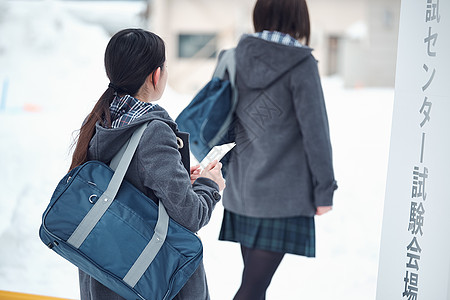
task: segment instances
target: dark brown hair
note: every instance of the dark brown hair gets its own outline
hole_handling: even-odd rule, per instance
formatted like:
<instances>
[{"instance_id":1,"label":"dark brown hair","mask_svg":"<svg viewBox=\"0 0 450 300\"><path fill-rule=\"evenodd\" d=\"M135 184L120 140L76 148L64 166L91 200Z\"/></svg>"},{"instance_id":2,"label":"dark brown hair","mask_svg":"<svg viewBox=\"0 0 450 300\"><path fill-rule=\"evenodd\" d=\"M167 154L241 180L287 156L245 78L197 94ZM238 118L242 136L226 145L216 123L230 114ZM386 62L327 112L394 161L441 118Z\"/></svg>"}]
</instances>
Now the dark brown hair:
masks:
<instances>
[{"instance_id":1,"label":"dark brown hair","mask_svg":"<svg viewBox=\"0 0 450 300\"><path fill-rule=\"evenodd\" d=\"M306 45L309 45L310 39L310 20L307 5L305 0L258 0L255 5L253 13L253 20L255 32L261 32L264 30L273 31L277 31L291 35L294 39L305 39Z\"/></svg>"},{"instance_id":2,"label":"dark brown hair","mask_svg":"<svg viewBox=\"0 0 450 300\"><path fill-rule=\"evenodd\" d=\"M106 127L111 127L111 117L109 107L116 94L128 94L132 96L136 95L148 76L154 72L158 67L162 68L166 59L165 56L165 46L163 40L155 34L141 29L125 29L115 34L110 40L106 48L104 61L107 76L110 80L110 84L107 89L96 103L92 111L86 119L79 132L78 138L72 158L70 169L82 164L88 160L87 156L88 152L89 143L95 132L95 127L97 122Z\"/></svg>"}]
</instances>

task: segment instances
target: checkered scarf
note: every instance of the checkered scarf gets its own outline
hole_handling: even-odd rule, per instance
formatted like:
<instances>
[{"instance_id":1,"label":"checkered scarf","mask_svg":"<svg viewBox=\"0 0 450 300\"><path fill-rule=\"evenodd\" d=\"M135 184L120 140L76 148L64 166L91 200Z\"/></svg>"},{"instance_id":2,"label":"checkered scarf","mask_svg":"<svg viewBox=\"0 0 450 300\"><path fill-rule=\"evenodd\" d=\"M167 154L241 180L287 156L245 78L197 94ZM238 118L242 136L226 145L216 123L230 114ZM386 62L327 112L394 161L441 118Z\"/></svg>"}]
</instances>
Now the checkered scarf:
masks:
<instances>
[{"instance_id":1,"label":"checkered scarf","mask_svg":"<svg viewBox=\"0 0 450 300\"><path fill-rule=\"evenodd\" d=\"M117 128L126 125L150 111L157 105L154 104L143 102L129 95L122 96L124 97L115 96L110 106L110 110L112 123L112 128Z\"/></svg>"},{"instance_id":2,"label":"checkered scarf","mask_svg":"<svg viewBox=\"0 0 450 300\"><path fill-rule=\"evenodd\" d=\"M290 46L300 47L304 46L294 38L287 34L276 31L270 31L264 30L264 31L251 34L251 36L257 37L265 40Z\"/></svg>"}]
</instances>

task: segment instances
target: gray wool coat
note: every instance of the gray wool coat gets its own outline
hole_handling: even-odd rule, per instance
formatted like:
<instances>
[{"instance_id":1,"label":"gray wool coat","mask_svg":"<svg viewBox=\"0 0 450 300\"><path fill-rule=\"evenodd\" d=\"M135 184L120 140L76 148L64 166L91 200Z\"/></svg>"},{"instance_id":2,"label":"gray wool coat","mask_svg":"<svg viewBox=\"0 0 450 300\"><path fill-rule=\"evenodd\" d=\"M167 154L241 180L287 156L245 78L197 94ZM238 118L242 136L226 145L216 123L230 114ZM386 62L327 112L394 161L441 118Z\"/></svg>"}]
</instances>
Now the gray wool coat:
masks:
<instances>
[{"instance_id":1,"label":"gray wool coat","mask_svg":"<svg viewBox=\"0 0 450 300\"><path fill-rule=\"evenodd\" d=\"M129 124L118 128L109 129L96 125L96 132L89 145L88 160L97 160L108 163L131 136L138 125L151 120L142 137L126 174L125 179L131 183L149 197L163 202L169 216L180 224L192 231L196 232L209 222L213 209L221 197L218 190L218 185L212 180L205 178L199 178L191 185L189 173L183 163L188 166L189 155L182 157L181 152L189 154L188 143L184 142L184 151L179 151L175 132L179 134L175 123L163 108L156 106L153 110ZM179 293L174 299L181 300L204 300L209 299L209 295L203 263L199 267ZM80 270L80 284L81 300L93 299L97 300L124 299L108 289L91 277Z\"/></svg>"},{"instance_id":2,"label":"gray wool coat","mask_svg":"<svg viewBox=\"0 0 450 300\"><path fill-rule=\"evenodd\" d=\"M308 47L294 47L268 41L252 36L244 36L236 48L236 84L239 94L235 126L237 146L232 151L226 178L227 184L223 198L223 205L229 211L246 216L262 218L304 216L315 216L316 206L332 206L333 191L337 188L332 165L332 153L326 109L316 61L311 53L312 49Z\"/></svg>"}]
</instances>

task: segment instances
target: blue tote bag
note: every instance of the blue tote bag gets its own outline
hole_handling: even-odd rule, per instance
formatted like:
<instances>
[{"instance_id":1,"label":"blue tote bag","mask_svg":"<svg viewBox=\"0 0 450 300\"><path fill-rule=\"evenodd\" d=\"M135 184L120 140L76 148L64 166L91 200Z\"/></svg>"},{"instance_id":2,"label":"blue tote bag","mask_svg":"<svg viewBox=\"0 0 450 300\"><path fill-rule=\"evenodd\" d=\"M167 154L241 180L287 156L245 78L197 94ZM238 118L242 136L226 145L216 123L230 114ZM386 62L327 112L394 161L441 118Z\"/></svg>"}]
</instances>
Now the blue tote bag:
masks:
<instances>
[{"instance_id":1,"label":"blue tote bag","mask_svg":"<svg viewBox=\"0 0 450 300\"><path fill-rule=\"evenodd\" d=\"M51 249L112 290L127 299L140 299L144 300L171 299L178 293L200 264L203 255L201 242L195 234L174 221L168 216L162 203L157 204L128 182L123 179L132 157L147 123L137 129L129 141L116 156L111 163L112 168L99 161L90 161L70 171L59 183L43 216L39 234L42 242Z\"/></svg>"}]
</instances>

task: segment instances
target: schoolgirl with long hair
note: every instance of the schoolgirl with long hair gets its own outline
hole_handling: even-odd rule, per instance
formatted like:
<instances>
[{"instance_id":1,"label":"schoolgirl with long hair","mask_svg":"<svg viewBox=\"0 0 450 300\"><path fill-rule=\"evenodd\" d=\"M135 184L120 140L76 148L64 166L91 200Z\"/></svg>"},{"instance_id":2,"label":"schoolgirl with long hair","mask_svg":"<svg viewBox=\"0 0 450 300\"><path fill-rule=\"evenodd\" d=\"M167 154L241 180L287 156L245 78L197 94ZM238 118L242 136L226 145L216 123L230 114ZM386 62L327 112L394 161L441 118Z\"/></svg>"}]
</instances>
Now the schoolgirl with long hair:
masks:
<instances>
[{"instance_id":1,"label":"schoolgirl with long hair","mask_svg":"<svg viewBox=\"0 0 450 300\"><path fill-rule=\"evenodd\" d=\"M219 193L225 186L221 171L221 163L214 161L203 170L189 165L189 144L184 135L178 131L176 124L162 107L155 103L162 95L166 85L168 74L164 42L157 34L140 29L126 29L117 33L110 39L105 52L105 70L110 82L106 90L97 102L81 127L71 163L71 169L89 160L98 160L108 164L121 147L126 143L136 128L145 122L150 122L141 139L124 178L149 197L157 202L162 201L170 217L191 231L196 232L208 223L215 205L221 198ZM104 286L80 269L79 276L81 300L106 300L123 299L119 295ZM200 266L175 298L185 300L207 300L209 296L203 264L201 262Z\"/></svg>"}]
</instances>

